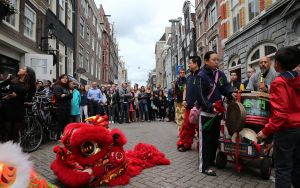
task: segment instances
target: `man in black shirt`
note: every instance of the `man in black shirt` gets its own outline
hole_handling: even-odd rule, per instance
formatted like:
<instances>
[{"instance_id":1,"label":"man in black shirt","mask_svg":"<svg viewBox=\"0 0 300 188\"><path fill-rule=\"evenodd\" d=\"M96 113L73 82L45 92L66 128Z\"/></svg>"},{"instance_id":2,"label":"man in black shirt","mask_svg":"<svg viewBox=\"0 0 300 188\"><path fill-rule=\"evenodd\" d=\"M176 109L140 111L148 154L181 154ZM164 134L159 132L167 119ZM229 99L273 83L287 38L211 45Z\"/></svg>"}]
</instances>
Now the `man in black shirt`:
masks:
<instances>
[{"instance_id":1,"label":"man in black shirt","mask_svg":"<svg viewBox=\"0 0 300 188\"><path fill-rule=\"evenodd\" d=\"M194 134L195 136L195 131L198 130L198 124L193 124L189 122L189 115L191 110L194 106L196 102L199 89L198 77L198 73L201 65L201 60L199 56L191 56L190 59L189 64L188 64L190 72L186 79L186 84L185 89L183 95L183 105L185 108L184 118L181 129L180 128L179 139L177 142L177 147L178 151L183 152L190 150L193 142Z\"/></svg>"}]
</instances>

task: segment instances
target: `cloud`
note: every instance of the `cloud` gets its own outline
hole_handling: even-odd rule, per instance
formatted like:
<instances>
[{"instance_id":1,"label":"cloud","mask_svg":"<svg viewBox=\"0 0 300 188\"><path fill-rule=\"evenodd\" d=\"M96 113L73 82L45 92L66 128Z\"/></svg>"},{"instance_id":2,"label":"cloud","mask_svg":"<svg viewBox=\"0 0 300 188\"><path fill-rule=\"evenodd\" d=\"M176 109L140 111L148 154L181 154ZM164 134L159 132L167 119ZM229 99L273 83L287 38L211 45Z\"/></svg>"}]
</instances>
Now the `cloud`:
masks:
<instances>
[{"instance_id":1,"label":"cloud","mask_svg":"<svg viewBox=\"0 0 300 188\"><path fill-rule=\"evenodd\" d=\"M166 26L170 26L169 19L180 17L182 17L182 9L184 0L95 0L96 5L98 6L102 4L106 14L112 15L109 19L111 23L114 23L116 34L120 49L119 55L125 60L128 71L128 78L133 83L137 83L145 85L148 77L148 73L150 70L155 68L155 56L154 51L156 42L160 39L164 32Z\"/></svg>"}]
</instances>

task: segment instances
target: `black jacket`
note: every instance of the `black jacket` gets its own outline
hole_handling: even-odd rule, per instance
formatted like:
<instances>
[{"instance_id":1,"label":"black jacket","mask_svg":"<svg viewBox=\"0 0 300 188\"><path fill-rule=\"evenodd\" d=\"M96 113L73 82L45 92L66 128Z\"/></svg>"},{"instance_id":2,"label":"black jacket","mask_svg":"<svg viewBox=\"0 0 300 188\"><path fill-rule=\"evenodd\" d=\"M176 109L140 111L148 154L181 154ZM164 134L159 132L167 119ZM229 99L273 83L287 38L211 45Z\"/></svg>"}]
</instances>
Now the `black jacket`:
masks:
<instances>
[{"instance_id":1,"label":"black jacket","mask_svg":"<svg viewBox=\"0 0 300 188\"><path fill-rule=\"evenodd\" d=\"M53 89L53 93L55 97L55 101L56 101L55 103L57 107L70 108L71 108L71 100L73 96L73 94L69 92L70 91L66 88L62 87L63 86L56 84L58 85L55 85ZM62 94L65 94L64 98L63 96L62 98Z\"/></svg>"},{"instance_id":2,"label":"black jacket","mask_svg":"<svg viewBox=\"0 0 300 188\"><path fill-rule=\"evenodd\" d=\"M187 75L186 82L186 97L185 99L187 103L187 107L190 108L192 108L195 104L196 100L197 102L197 97L199 89L199 74L198 76L199 70L196 70L193 74L191 71L191 73Z\"/></svg>"},{"instance_id":3,"label":"black jacket","mask_svg":"<svg viewBox=\"0 0 300 188\"><path fill-rule=\"evenodd\" d=\"M202 110L209 113L213 112L213 108L212 104L217 101L222 99L222 95L231 99L231 94L230 85L224 73L220 70L214 71L206 67L205 67L200 70L198 74L199 78L200 88L199 94L197 100L198 104L202 107ZM219 76L216 85L216 87L212 95L208 101L208 96L211 92L213 88L215 80L215 75L217 71L219 72Z\"/></svg>"}]
</instances>

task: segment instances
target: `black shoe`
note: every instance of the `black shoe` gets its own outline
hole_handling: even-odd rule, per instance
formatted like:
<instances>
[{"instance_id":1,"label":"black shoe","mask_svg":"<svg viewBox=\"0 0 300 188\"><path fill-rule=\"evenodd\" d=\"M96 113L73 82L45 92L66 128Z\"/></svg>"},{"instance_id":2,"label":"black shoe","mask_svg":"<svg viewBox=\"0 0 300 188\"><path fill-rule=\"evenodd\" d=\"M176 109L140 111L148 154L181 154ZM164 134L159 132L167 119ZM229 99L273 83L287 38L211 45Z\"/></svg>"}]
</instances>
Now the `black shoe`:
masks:
<instances>
[{"instance_id":1,"label":"black shoe","mask_svg":"<svg viewBox=\"0 0 300 188\"><path fill-rule=\"evenodd\" d=\"M204 169L204 172L201 173L208 175L209 176L216 176L216 172L214 170L210 169L206 169L205 171Z\"/></svg>"}]
</instances>

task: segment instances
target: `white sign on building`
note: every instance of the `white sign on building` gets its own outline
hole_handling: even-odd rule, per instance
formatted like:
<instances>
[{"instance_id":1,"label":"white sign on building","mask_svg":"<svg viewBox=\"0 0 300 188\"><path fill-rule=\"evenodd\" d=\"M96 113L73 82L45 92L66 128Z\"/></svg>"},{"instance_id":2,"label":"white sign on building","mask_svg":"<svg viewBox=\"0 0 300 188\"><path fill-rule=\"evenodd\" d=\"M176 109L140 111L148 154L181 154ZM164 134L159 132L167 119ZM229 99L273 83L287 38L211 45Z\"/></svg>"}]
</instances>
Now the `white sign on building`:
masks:
<instances>
[{"instance_id":1,"label":"white sign on building","mask_svg":"<svg viewBox=\"0 0 300 188\"><path fill-rule=\"evenodd\" d=\"M27 53L26 55L25 53L25 66L31 67L35 72L36 74L36 79L39 80L52 80L54 75L53 74L53 57L52 55L38 54L31 54Z\"/></svg>"}]
</instances>

